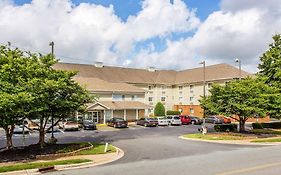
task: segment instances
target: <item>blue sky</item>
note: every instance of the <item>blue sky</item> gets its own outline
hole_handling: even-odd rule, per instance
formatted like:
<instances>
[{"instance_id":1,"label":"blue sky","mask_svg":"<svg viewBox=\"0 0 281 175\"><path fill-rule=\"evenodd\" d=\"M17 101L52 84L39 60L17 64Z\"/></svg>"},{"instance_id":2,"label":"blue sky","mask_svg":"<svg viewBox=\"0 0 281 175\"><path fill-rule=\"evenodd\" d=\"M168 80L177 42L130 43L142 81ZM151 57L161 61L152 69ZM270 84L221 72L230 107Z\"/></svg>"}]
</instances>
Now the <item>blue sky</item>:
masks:
<instances>
[{"instance_id":1,"label":"blue sky","mask_svg":"<svg viewBox=\"0 0 281 175\"><path fill-rule=\"evenodd\" d=\"M71 1L75 4L79 4L83 2L99 4L105 6L109 6L110 4L114 5L114 8L117 15L124 20L126 20L129 15L134 15L138 13L141 9L141 1L139 0L73 0ZM205 20L208 16L210 14L214 11L219 10L219 0L184 0L185 3L191 8L197 9L197 13L198 17L202 20ZM14 0L15 4L21 5L25 3L29 3L32 1L30 0Z\"/></svg>"}]
</instances>

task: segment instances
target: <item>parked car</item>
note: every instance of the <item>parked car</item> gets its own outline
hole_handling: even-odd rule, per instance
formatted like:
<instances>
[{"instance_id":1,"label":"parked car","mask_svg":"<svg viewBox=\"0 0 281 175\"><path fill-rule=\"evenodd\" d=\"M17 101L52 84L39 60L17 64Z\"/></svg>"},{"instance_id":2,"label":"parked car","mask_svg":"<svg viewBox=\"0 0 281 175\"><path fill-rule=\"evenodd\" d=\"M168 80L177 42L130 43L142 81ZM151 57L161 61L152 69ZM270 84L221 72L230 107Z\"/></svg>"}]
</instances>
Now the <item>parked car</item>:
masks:
<instances>
[{"instance_id":1,"label":"parked car","mask_svg":"<svg viewBox=\"0 0 281 175\"><path fill-rule=\"evenodd\" d=\"M190 116L191 122L191 124L196 125L201 125L203 123L203 119L199 118L200 117Z\"/></svg>"},{"instance_id":2,"label":"parked car","mask_svg":"<svg viewBox=\"0 0 281 175\"><path fill-rule=\"evenodd\" d=\"M157 117L159 127L160 126L167 126L168 124L168 120L164 117Z\"/></svg>"},{"instance_id":3,"label":"parked car","mask_svg":"<svg viewBox=\"0 0 281 175\"><path fill-rule=\"evenodd\" d=\"M135 124L144 126L146 127L149 126L158 126L158 119L156 118L141 118L135 122L137 123Z\"/></svg>"},{"instance_id":4,"label":"parked car","mask_svg":"<svg viewBox=\"0 0 281 175\"><path fill-rule=\"evenodd\" d=\"M82 122L82 126L84 130L96 130L96 127L95 122L94 122L90 120L85 120Z\"/></svg>"},{"instance_id":5,"label":"parked car","mask_svg":"<svg viewBox=\"0 0 281 175\"><path fill-rule=\"evenodd\" d=\"M78 131L79 129L79 127L78 122L74 121L64 121L66 122L62 122L62 127L63 131L72 130Z\"/></svg>"},{"instance_id":6,"label":"parked car","mask_svg":"<svg viewBox=\"0 0 281 175\"><path fill-rule=\"evenodd\" d=\"M191 123L191 120L189 116L184 115L180 115L179 118L180 116L181 124L186 124L187 125Z\"/></svg>"},{"instance_id":7,"label":"parked car","mask_svg":"<svg viewBox=\"0 0 281 175\"><path fill-rule=\"evenodd\" d=\"M224 121L220 118L216 116L209 116L205 118L205 122L208 123L218 124L222 124L223 122Z\"/></svg>"},{"instance_id":8,"label":"parked car","mask_svg":"<svg viewBox=\"0 0 281 175\"><path fill-rule=\"evenodd\" d=\"M112 118L107 121L107 126L111 126L115 128L124 128L128 127L128 122L122 118Z\"/></svg>"},{"instance_id":9,"label":"parked car","mask_svg":"<svg viewBox=\"0 0 281 175\"><path fill-rule=\"evenodd\" d=\"M50 127L53 125L51 123L47 123L45 129L47 131L47 133L51 133L52 132L52 129ZM59 132L59 127L55 125L55 126L53 126L53 130L54 130L54 132ZM48 132L47 129L49 129ZM50 128L50 129L49 128Z\"/></svg>"},{"instance_id":10,"label":"parked car","mask_svg":"<svg viewBox=\"0 0 281 175\"><path fill-rule=\"evenodd\" d=\"M167 118L169 125L181 125L181 121L179 116L167 116Z\"/></svg>"},{"instance_id":11,"label":"parked car","mask_svg":"<svg viewBox=\"0 0 281 175\"><path fill-rule=\"evenodd\" d=\"M25 126L23 130L23 125L16 125L14 129L14 132L12 133L17 134L23 134L24 131L24 134L29 134L30 132L28 128L26 127Z\"/></svg>"},{"instance_id":12,"label":"parked car","mask_svg":"<svg viewBox=\"0 0 281 175\"><path fill-rule=\"evenodd\" d=\"M226 124L227 124L231 123L231 119L229 117L221 116L216 116L219 118L224 121L222 122Z\"/></svg>"}]
</instances>

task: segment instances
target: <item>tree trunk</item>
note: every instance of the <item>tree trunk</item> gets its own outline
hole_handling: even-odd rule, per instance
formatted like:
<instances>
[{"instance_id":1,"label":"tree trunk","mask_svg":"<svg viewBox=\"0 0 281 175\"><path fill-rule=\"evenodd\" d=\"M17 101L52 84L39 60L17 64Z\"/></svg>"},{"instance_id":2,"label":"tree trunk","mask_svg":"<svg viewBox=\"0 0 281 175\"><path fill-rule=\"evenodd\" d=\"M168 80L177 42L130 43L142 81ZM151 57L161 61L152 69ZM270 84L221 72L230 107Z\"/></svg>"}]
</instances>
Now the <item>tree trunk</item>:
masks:
<instances>
[{"instance_id":1,"label":"tree trunk","mask_svg":"<svg viewBox=\"0 0 281 175\"><path fill-rule=\"evenodd\" d=\"M45 128L39 130L39 143L41 146L42 148L44 146L45 142L45 133L44 129Z\"/></svg>"},{"instance_id":2,"label":"tree trunk","mask_svg":"<svg viewBox=\"0 0 281 175\"><path fill-rule=\"evenodd\" d=\"M244 120L240 120L239 123L239 132L245 132L245 121Z\"/></svg>"},{"instance_id":3,"label":"tree trunk","mask_svg":"<svg viewBox=\"0 0 281 175\"><path fill-rule=\"evenodd\" d=\"M9 126L5 128L6 136L6 148L9 149L13 148L12 135L13 137L14 127L16 126L13 125L11 126Z\"/></svg>"}]
</instances>

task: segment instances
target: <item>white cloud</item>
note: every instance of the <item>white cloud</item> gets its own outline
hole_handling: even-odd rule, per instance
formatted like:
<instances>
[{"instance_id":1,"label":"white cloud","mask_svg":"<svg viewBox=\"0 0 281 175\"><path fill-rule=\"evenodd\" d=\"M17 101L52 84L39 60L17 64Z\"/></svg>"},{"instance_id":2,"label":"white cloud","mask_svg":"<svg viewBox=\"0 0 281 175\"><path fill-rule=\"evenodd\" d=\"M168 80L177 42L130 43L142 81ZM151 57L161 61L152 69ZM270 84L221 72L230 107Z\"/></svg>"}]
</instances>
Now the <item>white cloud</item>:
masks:
<instances>
[{"instance_id":1,"label":"white cloud","mask_svg":"<svg viewBox=\"0 0 281 175\"><path fill-rule=\"evenodd\" d=\"M127 55L133 52L135 44L140 41L159 36L165 36L175 32L186 32L194 29L199 25L200 21L195 15L193 11L189 10L185 4L180 0L175 0L173 4L166 0L146 0L142 2L142 10L135 16L131 16L124 22L115 14L113 6L106 7L99 5L87 3L82 3L76 6L69 0L34 0L29 4L25 4L21 6L17 6L10 1L5 0L0 5L0 36L1 34L0 42L5 43L9 41L13 44L20 47L31 50L49 52L48 44L51 40L55 42L56 54L70 57L84 59L88 63L92 63L96 60L103 61L112 64L121 64L125 60ZM64 58L65 61L76 61Z\"/></svg>"},{"instance_id":2,"label":"white cloud","mask_svg":"<svg viewBox=\"0 0 281 175\"><path fill-rule=\"evenodd\" d=\"M63 58L63 61L90 63L97 61L103 61L108 64L126 65L140 67L154 66L160 68L169 68L183 69L199 66L198 62L204 57L208 64L227 62L234 65L234 58L242 59L243 67L250 71L255 71L260 56L266 49L271 40L272 35L281 32L281 5L280 0L221 0L221 9L209 15L205 21L200 22L195 11L191 9L181 0L174 0L172 4L169 0L142 0L142 10L133 16L129 16L127 20L123 21L116 15L113 6L106 7L89 3L83 3L76 6L69 0L33 0L32 3L19 6L15 5L12 0L1 0L0 5L0 42L5 44L9 41L16 46L29 50L49 52L48 42L54 40L56 48L56 55L65 56L72 58ZM164 51L157 51L157 44L152 42L138 52L134 52L137 43L158 37L167 42ZM187 33L191 31L195 32L193 36L173 40L171 36L176 33Z\"/></svg>"},{"instance_id":3,"label":"white cloud","mask_svg":"<svg viewBox=\"0 0 281 175\"><path fill-rule=\"evenodd\" d=\"M251 0L247 1L243 0L223 0L221 3L221 10L211 13L206 20L202 22L195 34L195 35L190 38L179 40L181 41L168 42L167 49L159 53L150 53L146 51L141 52L137 57L136 62L138 66L142 61L146 64L152 63L161 67L169 67L178 65L181 69L190 68L198 65L200 58L205 58L207 64L224 63L235 64L234 61L236 57L242 60L243 68L251 72L257 71L257 65L259 61L259 57L267 48L269 43L272 42L272 35L281 32L281 5L280 0L271 0L267 1L257 0Z\"/></svg>"}]
</instances>

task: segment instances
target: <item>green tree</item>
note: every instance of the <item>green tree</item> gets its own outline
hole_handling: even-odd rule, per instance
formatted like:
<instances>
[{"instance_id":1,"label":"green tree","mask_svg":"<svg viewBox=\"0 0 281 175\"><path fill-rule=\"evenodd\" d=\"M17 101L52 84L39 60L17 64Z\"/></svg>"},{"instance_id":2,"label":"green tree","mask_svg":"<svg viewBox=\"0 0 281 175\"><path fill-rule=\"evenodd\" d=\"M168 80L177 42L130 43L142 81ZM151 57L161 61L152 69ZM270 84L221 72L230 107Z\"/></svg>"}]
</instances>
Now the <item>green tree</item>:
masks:
<instances>
[{"instance_id":1,"label":"green tree","mask_svg":"<svg viewBox=\"0 0 281 175\"><path fill-rule=\"evenodd\" d=\"M7 148L13 148L12 138L15 125L20 123L29 114L30 110L30 104L34 98L27 91L27 84L28 78L27 74L29 74L28 69L32 63L30 60L28 60L24 53L18 49L11 50L11 49L5 46L0 46L0 127L3 127L6 133Z\"/></svg>"},{"instance_id":2,"label":"green tree","mask_svg":"<svg viewBox=\"0 0 281 175\"><path fill-rule=\"evenodd\" d=\"M258 75L262 76L264 78L265 82L269 84L277 87L281 89L281 35L279 35L281 34L273 36L274 43L273 41L273 43L269 45L269 48L260 58L261 63L260 63L258 67L260 71L259 71Z\"/></svg>"},{"instance_id":3,"label":"green tree","mask_svg":"<svg viewBox=\"0 0 281 175\"><path fill-rule=\"evenodd\" d=\"M281 35L279 34L273 36L273 43L269 45L269 49L260 57L261 62L258 67L260 71L258 73L258 78L276 89L276 95L280 97L278 98L272 98L268 106L268 111L270 116L276 118L281 118L281 94L280 96L281 90Z\"/></svg>"},{"instance_id":4,"label":"green tree","mask_svg":"<svg viewBox=\"0 0 281 175\"><path fill-rule=\"evenodd\" d=\"M36 68L34 67L33 77L29 83L30 87L29 88L30 92L35 98L33 101L34 110L30 113L29 117L31 120L35 118L40 120L39 127L39 144L44 145L45 141L45 133L50 130L52 126L46 128L47 123L52 119L55 119L54 124L55 125L65 117L69 117L78 111L83 111L85 108L85 104L90 102L94 99L90 97L90 96L86 90L73 80L73 78L76 74L76 72L70 71L57 70L53 69L53 66L57 61L51 54L43 56L42 55L32 54L32 57L37 60Z\"/></svg>"},{"instance_id":5,"label":"green tree","mask_svg":"<svg viewBox=\"0 0 281 175\"><path fill-rule=\"evenodd\" d=\"M165 116L165 109L164 105L160 102L158 102L155 107L154 112L154 116Z\"/></svg>"},{"instance_id":6,"label":"green tree","mask_svg":"<svg viewBox=\"0 0 281 175\"><path fill-rule=\"evenodd\" d=\"M231 117L239 122L240 131L245 131L245 123L250 117L259 116L263 117L267 114L267 110L269 102L273 99L277 99L278 97L276 94L276 89L272 88L261 81L249 77L245 79L240 81L233 81L228 83L224 86L214 85L210 91L211 95L201 100L200 101L203 108L207 114L220 114ZM238 115L238 118L234 117Z\"/></svg>"}]
</instances>

